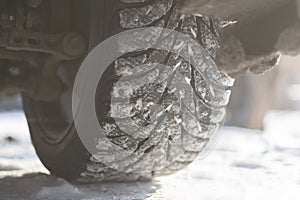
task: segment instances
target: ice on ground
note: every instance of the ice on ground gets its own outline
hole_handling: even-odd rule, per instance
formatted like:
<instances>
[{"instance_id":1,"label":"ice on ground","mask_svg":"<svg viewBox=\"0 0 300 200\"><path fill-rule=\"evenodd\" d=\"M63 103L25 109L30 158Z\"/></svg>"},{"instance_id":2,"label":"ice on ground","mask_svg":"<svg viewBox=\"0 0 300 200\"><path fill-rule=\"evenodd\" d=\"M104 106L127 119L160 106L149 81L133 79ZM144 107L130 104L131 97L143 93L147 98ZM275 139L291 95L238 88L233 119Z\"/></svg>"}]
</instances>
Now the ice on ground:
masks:
<instances>
[{"instance_id":1,"label":"ice on ground","mask_svg":"<svg viewBox=\"0 0 300 200\"><path fill-rule=\"evenodd\" d=\"M156 200L161 199L180 200L185 199L194 200L244 200L262 199L283 200L299 200L300 190L300 112L285 112L275 111L268 114L265 121L265 128L264 132L230 127L223 128L221 137L213 152L204 159L198 159L188 168L174 175L158 178L150 182L124 183L109 183L83 186L73 185L62 179L51 176L39 161L30 142L28 130L23 113L17 112L0 114L0 199L43 199L51 200L80 199L106 200L115 199L141 199Z\"/></svg>"}]
</instances>

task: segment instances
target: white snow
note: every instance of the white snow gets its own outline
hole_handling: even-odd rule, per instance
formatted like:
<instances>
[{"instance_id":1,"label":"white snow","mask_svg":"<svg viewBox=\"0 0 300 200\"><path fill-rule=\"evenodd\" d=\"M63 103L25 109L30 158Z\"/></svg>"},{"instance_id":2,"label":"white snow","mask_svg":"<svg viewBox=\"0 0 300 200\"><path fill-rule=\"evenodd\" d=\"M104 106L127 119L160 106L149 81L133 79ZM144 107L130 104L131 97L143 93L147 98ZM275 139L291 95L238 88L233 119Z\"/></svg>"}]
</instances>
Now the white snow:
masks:
<instances>
[{"instance_id":1,"label":"white snow","mask_svg":"<svg viewBox=\"0 0 300 200\"><path fill-rule=\"evenodd\" d=\"M17 111L5 113L0 113L0 177L3 172L1 172L5 167L8 171L11 168L15 169L32 170L38 168L42 168L42 165L36 155L33 147L30 140L30 136L27 124L26 119L23 112ZM7 137L13 138L13 141L9 142Z\"/></svg>"},{"instance_id":2,"label":"white snow","mask_svg":"<svg viewBox=\"0 0 300 200\"><path fill-rule=\"evenodd\" d=\"M141 199L156 200L161 199L180 200L184 199L191 200L254 200L269 200L297 200L300 196L300 112L291 112L273 111L268 114L265 120L265 131L248 130L232 127L225 127L221 133L221 137L214 150L204 159L199 159L186 169L174 175L157 178L153 182L139 183L108 183L95 185L75 186L62 179L48 175L47 171L40 163L31 144L27 126L23 113L17 112L0 114L0 199L47 199L51 200L78 199L99 199L103 200L118 199ZM5 138L9 136L15 138L15 142L8 142Z\"/></svg>"}]
</instances>

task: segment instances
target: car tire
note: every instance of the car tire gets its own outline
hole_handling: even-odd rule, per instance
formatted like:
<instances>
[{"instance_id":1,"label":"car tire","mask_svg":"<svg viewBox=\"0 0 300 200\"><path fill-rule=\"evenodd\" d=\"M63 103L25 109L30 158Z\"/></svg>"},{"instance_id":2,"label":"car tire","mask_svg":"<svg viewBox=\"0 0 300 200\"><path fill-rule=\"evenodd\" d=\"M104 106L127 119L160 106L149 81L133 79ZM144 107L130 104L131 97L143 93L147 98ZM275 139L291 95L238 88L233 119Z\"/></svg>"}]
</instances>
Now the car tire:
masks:
<instances>
[{"instance_id":1,"label":"car tire","mask_svg":"<svg viewBox=\"0 0 300 200\"><path fill-rule=\"evenodd\" d=\"M99 123L104 130L108 139L114 144L125 150L135 151L135 159L124 159L126 170L120 171L93 156L85 147L77 132L72 119L72 87L66 89L59 100L52 102L46 102L38 101L24 94L23 103L31 134L32 141L38 155L42 162L52 174L62 177L68 180L83 183L89 183L103 181L124 181L148 179L156 175L169 174L184 168L189 164L202 152L221 123L225 114L225 107L228 101L232 79L219 71L205 71L206 75L215 80L210 80L206 83L200 82L206 78L186 61L181 63L181 59L169 52L148 49L142 52L133 52L119 58L107 68L100 80L95 97L96 101L95 105ZM111 36L120 32L137 28L153 26L172 29L189 35L206 49L209 59L215 59L223 24L221 20L182 14L177 10L177 0L91 0L91 11L90 50L100 43ZM132 104L135 111L131 110L131 114L122 118L124 122L130 121L127 125L132 126L136 125L129 123L135 122L141 126L150 126L153 121L149 121L149 116L142 115L150 111L147 105L158 102L167 112L162 119L154 114L154 119L160 120L160 133L153 134L157 128L152 130L151 136L142 139L128 134L120 128L112 113L117 115L122 113L122 95L112 102L113 94L121 94L122 84L138 83L151 77L158 78L163 72L153 67L149 70L135 70L135 65L157 62L157 57L162 64L172 67L179 66L176 71L189 80L188 89L194 93L192 100L196 112L189 112L184 118L183 109L188 109L182 106L179 99L174 95L169 87L161 88L168 80L164 79L160 84L151 83L132 86L133 90ZM211 101L212 95L209 91L216 89L218 83L223 89L219 98L224 100L216 103ZM183 140L187 141L181 149L171 145ZM155 157L147 156L147 153L158 152L163 156ZM71 72L65 71L59 76L65 79ZM146 169L140 173L134 173L139 169ZM142 107L137 105L142 103Z\"/></svg>"}]
</instances>

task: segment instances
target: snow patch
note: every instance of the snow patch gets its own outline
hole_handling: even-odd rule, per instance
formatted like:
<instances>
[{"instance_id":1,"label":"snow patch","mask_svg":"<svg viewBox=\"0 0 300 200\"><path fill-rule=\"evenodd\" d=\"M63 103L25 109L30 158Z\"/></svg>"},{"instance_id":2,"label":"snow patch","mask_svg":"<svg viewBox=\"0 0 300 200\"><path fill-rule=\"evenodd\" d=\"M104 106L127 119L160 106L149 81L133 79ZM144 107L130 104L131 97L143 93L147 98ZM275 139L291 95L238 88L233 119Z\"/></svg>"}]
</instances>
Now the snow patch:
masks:
<instances>
[{"instance_id":1,"label":"snow patch","mask_svg":"<svg viewBox=\"0 0 300 200\"><path fill-rule=\"evenodd\" d=\"M298 199L300 195L300 173L299 169L300 163L300 128L299 124L300 118L300 112L283 112L273 111L266 116L264 132L249 130L232 127L227 127L223 129L221 137L213 152L204 159L199 159L186 169L174 175L158 178L150 182L118 183L107 183L92 185L74 185L62 179L43 173L43 169L30 143L28 130L23 113L0 113L0 199L12 199L16 200L27 199L45 199L54 200L73 199L100 200L120 199L124 200L139 199L145 199L149 200L164 199L180 200L184 199L195 200L203 199L208 200L220 199L225 200L250 200L254 199L291 200ZM4 137L13 137L17 141L10 142Z\"/></svg>"}]
</instances>

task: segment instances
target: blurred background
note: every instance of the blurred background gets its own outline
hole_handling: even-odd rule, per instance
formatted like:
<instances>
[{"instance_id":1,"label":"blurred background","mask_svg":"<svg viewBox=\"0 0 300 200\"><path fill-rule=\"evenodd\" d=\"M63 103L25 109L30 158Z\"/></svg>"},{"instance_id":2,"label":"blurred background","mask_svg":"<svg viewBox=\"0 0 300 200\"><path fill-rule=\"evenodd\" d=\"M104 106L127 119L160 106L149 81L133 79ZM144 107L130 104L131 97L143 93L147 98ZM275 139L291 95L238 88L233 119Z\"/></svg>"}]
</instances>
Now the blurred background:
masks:
<instances>
[{"instance_id":1,"label":"blurred background","mask_svg":"<svg viewBox=\"0 0 300 200\"><path fill-rule=\"evenodd\" d=\"M283 55L278 66L271 71L259 76L250 74L244 75L238 75L236 79L236 83L232 90L232 95L230 103L228 107L226 125L255 129L263 129L264 118L269 111L274 110L296 111L300 109L300 56L289 56Z\"/></svg>"}]
</instances>

